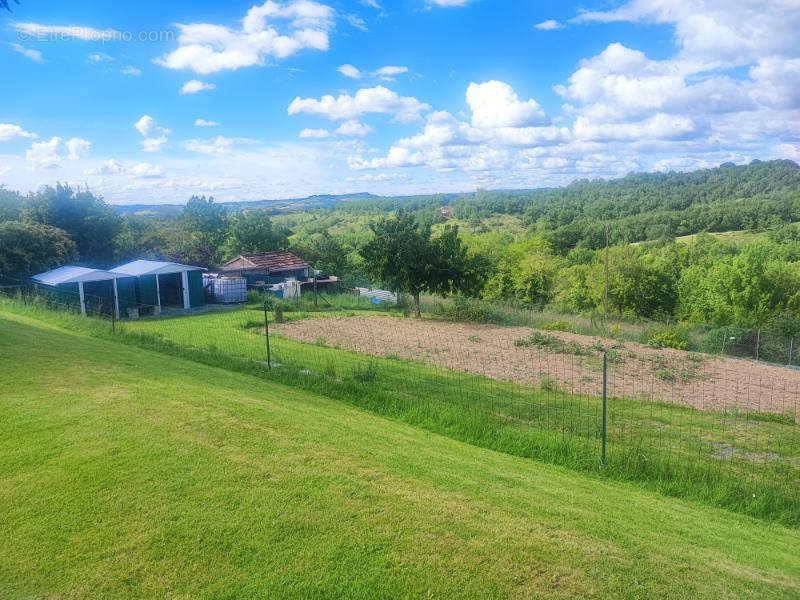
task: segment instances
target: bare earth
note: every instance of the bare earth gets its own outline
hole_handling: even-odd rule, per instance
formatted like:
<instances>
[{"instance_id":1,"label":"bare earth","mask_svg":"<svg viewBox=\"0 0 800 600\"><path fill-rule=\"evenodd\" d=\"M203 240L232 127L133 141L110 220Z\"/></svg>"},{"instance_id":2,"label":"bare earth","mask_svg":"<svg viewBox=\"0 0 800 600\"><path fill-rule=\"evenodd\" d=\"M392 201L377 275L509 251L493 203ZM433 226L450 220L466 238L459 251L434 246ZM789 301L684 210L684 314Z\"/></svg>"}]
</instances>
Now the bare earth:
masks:
<instances>
[{"instance_id":1,"label":"bare earth","mask_svg":"<svg viewBox=\"0 0 800 600\"><path fill-rule=\"evenodd\" d=\"M378 356L393 356L525 384L540 384L545 376L563 389L577 394L598 395L602 393L602 352L597 344L609 349L613 360L609 366L608 389L610 395L646 398L687 404L703 410L753 411L792 414L800 421L800 371L741 359L716 357L670 349L656 349L638 344L563 332L541 332L581 346L586 354L556 353L549 348L515 345L515 341L528 338L531 328L447 322L381 316L311 318L274 326L274 332L299 341L319 343Z\"/></svg>"}]
</instances>

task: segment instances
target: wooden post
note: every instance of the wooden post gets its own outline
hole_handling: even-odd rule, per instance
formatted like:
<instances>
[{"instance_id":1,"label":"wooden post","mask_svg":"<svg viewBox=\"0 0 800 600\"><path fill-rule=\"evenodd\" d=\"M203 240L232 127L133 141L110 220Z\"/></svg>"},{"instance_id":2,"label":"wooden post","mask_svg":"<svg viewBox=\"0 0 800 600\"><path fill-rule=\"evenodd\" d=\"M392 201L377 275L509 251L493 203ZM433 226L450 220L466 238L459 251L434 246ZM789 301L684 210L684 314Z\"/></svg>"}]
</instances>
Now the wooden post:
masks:
<instances>
[{"instance_id":1,"label":"wooden post","mask_svg":"<svg viewBox=\"0 0 800 600\"><path fill-rule=\"evenodd\" d=\"M316 309L318 306L317 285L317 274L315 269L314 271L313 285L314 295L314 305Z\"/></svg>"}]
</instances>

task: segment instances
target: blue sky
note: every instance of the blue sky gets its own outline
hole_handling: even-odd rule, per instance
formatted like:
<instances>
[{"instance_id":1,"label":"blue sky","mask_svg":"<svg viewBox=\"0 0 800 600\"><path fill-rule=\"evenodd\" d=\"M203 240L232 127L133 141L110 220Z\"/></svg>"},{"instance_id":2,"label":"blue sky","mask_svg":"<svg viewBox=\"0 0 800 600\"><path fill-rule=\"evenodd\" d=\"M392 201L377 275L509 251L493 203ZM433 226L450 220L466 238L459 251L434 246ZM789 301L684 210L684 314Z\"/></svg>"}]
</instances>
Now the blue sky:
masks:
<instances>
[{"instance_id":1,"label":"blue sky","mask_svg":"<svg viewBox=\"0 0 800 600\"><path fill-rule=\"evenodd\" d=\"M273 198L364 191L393 194L559 185L584 177L612 177L639 170L683 170L762 158L800 158L800 0L637 0L568 2L509 0L297 0L253 2L56 2L24 0L0 18L0 71L7 94L0 107L0 183L23 192L57 181L88 187L112 202L183 202L192 194L210 194L221 200Z\"/></svg>"}]
</instances>

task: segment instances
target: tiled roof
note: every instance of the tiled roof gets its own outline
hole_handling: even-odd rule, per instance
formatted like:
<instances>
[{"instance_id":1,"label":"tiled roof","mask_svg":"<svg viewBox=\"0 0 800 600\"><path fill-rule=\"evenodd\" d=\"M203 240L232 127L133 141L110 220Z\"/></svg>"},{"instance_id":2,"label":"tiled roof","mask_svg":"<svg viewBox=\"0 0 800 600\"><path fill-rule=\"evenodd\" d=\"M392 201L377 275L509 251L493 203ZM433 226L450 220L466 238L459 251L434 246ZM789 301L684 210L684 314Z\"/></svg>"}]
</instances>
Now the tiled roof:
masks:
<instances>
[{"instance_id":1,"label":"tiled roof","mask_svg":"<svg viewBox=\"0 0 800 600\"><path fill-rule=\"evenodd\" d=\"M266 269L274 271L282 270L303 269L310 267L308 263L290 252L279 251L253 254L244 254L227 262L221 270L231 269L236 270L251 268ZM243 261L246 266L239 266ZM239 265L234 265L234 263L239 263Z\"/></svg>"}]
</instances>

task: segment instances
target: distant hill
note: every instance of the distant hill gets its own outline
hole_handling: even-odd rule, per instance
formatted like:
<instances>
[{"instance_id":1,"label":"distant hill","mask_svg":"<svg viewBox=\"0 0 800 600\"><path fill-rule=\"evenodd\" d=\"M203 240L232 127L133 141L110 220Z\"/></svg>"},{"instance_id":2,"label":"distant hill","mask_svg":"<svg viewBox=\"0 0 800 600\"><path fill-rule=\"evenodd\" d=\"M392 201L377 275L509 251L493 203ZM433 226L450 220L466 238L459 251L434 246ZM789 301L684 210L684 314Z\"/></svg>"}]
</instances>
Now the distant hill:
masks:
<instances>
[{"instance_id":1,"label":"distant hill","mask_svg":"<svg viewBox=\"0 0 800 600\"><path fill-rule=\"evenodd\" d=\"M234 212L253 209L266 210L274 212L285 212L305 210L312 208L329 207L342 203L382 198L383 197L364 192L351 194L339 195L315 195L302 198L269 200L264 200L229 202L220 202L219 204L226 207L229 211ZM129 205L115 205L114 207L120 214L134 214L144 216L173 216L183 211L183 204L131 204Z\"/></svg>"}]
</instances>

